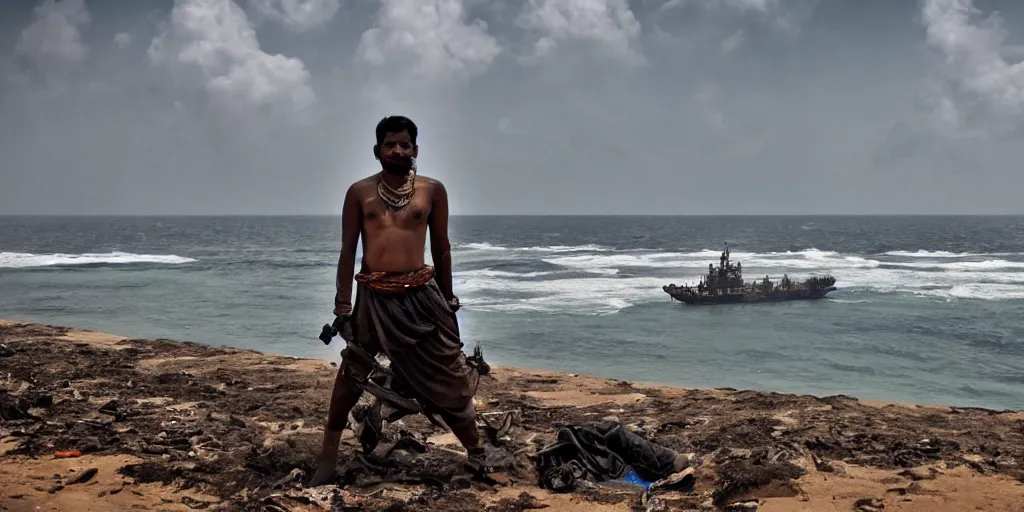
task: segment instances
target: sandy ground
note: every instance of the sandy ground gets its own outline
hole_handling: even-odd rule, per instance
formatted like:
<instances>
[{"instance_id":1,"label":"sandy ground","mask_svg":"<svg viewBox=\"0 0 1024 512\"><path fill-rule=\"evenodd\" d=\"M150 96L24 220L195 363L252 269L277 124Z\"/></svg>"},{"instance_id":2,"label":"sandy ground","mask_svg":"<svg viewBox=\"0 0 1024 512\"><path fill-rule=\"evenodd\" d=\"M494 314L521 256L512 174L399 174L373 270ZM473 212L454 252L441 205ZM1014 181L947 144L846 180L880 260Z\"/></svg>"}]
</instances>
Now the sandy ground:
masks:
<instances>
[{"instance_id":1,"label":"sandy ground","mask_svg":"<svg viewBox=\"0 0 1024 512\"><path fill-rule=\"evenodd\" d=\"M681 510L842 511L1024 512L1024 412L870 403L844 396L822 398L724 389L686 390L574 375L496 367L482 383L476 400L483 415L513 412L511 439L500 448L500 471L491 482L472 479L461 468L463 457L454 437L417 416L385 425L385 439L373 457L362 457L354 434L346 430L336 484L309 489L301 484L312 470L335 368L331 363L165 340L142 340L60 327L0 321L0 511L71 510L382 510L517 511L541 508L560 511ZM618 420L658 444L696 455L697 483L691 492L658 492L645 502L634 487L599 484L558 495L539 489L530 454L552 440L558 427L600 419ZM426 452L379 456L402 435L423 440ZM57 457L75 449L81 456Z\"/></svg>"}]
</instances>

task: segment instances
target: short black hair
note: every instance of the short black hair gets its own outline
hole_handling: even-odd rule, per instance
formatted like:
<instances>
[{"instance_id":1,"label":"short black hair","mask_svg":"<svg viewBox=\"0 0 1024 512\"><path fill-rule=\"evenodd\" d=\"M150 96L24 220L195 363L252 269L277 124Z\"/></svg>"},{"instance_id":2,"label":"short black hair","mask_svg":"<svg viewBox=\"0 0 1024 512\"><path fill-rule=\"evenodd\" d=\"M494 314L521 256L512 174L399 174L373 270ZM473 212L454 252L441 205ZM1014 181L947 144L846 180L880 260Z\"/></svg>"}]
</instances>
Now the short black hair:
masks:
<instances>
[{"instance_id":1,"label":"short black hair","mask_svg":"<svg viewBox=\"0 0 1024 512\"><path fill-rule=\"evenodd\" d=\"M389 116L382 119L376 127L376 140L378 145L382 143L385 137L389 133L399 133L403 131L407 131L414 146L417 140L418 130L416 124L411 120L404 116Z\"/></svg>"}]
</instances>

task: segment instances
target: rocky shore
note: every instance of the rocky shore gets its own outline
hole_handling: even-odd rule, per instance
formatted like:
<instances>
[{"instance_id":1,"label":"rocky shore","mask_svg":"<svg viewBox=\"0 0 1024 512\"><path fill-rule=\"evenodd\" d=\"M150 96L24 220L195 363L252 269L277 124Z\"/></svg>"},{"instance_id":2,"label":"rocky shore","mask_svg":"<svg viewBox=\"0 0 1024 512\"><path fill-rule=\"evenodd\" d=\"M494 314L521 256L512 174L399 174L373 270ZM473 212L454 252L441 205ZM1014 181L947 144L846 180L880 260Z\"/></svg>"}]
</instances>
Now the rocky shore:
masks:
<instances>
[{"instance_id":1,"label":"rocky shore","mask_svg":"<svg viewBox=\"0 0 1024 512\"><path fill-rule=\"evenodd\" d=\"M335 368L332 363L168 340L144 340L61 327L0 321L0 511L45 510L143 510L516 511L536 509L594 512L628 510L859 511L1024 511L1024 412L870 403L844 396L818 397L725 389L678 389L574 375L496 368L482 381L477 398L479 412L491 419L511 413L512 429L495 447L500 470L487 480L472 479L462 468L463 456L455 437L418 416L385 425L384 439L373 457L363 456L353 433L346 431L337 484L313 488L303 486L313 467ZM582 483L571 493L553 493L540 488L530 455L553 440L557 428L601 419L618 421L648 439L683 453L695 453L696 483L692 490L647 492L626 482Z\"/></svg>"}]
</instances>

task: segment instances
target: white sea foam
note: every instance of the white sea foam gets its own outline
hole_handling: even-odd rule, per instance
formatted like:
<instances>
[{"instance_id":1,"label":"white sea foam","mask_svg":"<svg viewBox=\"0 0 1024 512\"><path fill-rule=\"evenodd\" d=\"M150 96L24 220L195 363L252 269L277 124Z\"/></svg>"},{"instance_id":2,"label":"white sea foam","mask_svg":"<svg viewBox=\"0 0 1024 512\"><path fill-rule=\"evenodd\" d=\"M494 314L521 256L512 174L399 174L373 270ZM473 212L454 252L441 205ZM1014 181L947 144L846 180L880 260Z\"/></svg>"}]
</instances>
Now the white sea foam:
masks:
<instances>
[{"instance_id":1,"label":"white sea foam","mask_svg":"<svg viewBox=\"0 0 1024 512\"><path fill-rule=\"evenodd\" d=\"M889 251L882 254L889 256L915 258L956 258L978 256L976 253L957 253L946 251L928 251L923 249L916 251Z\"/></svg>"},{"instance_id":2,"label":"white sea foam","mask_svg":"<svg viewBox=\"0 0 1024 512\"><path fill-rule=\"evenodd\" d=\"M551 246L542 246L520 247L513 248L484 242L480 243L469 243L458 246L457 249L462 249L480 251L506 251L529 252L549 252L553 253L564 252L577 252L588 251L592 252L603 251L610 251L614 249L604 246L596 245L592 244L576 246L555 245Z\"/></svg>"},{"instance_id":3,"label":"white sea foam","mask_svg":"<svg viewBox=\"0 0 1024 512\"><path fill-rule=\"evenodd\" d=\"M1003 252L999 253L980 253L962 252L958 253L946 251L930 251L924 249L915 251L890 251L883 253L884 255L908 258L961 258L978 257L995 256L999 257L1014 256L1019 256L1024 255L1024 253Z\"/></svg>"},{"instance_id":4,"label":"white sea foam","mask_svg":"<svg viewBox=\"0 0 1024 512\"><path fill-rule=\"evenodd\" d=\"M463 277L456 274L454 286L459 294L468 298L462 302L471 309L490 311L568 312L586 314L600 314L613 313L637 303L667 299L661 289L664 279L653 277L620 278L612 277L582 277L546 280L519 280L491 277Z\"/></svg>"},{"instance_id":5,"label":"white sea foam","mask_svg":"<svg viewBox=\"0 0 1024 512\"><path fill-rule=\"evenodd\" d=\"M945 298L988 300L1024 300L1024 286L986 283L966 283L955 285L948 289L924 290L913 292L918 295Z\"/></svg>"},{"instance_id":6,"label":"white sea foam","mask_svg":"<svg viewBox=\"0 0 1024 512\"><path fill-rule=\"evenodd\" d=\"M891 263L892 266L922 269L937 269L955 271L984 271L1014 268L1020 268L1024 269L1024 262L1009 261L1001 259L996 259L992 260L975 261L943 262L944 263L935 262Z\"/></svg>"},{"instance_id":7,"label":"white sea foam","mask_svg":"<svg viewBox=\"0 0 1024 512\"><path fill-rule=\"evenodd\" d=\"M26 268L60 266L93 265L103 264L118 265L143 263L164 264L179 264L195 262L195 259L174 255L159 255L137 254L115 251L107 253L66 254L62 253L44 254L39 254L16 252L0 252L0 268Z\"/></svg>"},{"instance_id":8,"label":"white sea foam","mask_svg":"<svg viewBox=\"0 0 1024 512\"><path fill-rule=\"evenodd\" d=\"M521 273L496 270L486 268L473 270L461 271L455 273L455 277L466 279L469 278L515 278L517 279L532 278L551 275L554 272L542 272L544 271Z\"/></svg>"},{"instance_id":9,"label":"white sea foam","mask_svg":"<svg viewBox=\"0 0 1024 512\"><path fill-rule=\"evenodd\" d=\"M485 251L504 251L511 250L507 247L491 244L487 242L480 243L471 243L463 244L457 247L459 249L463 249Z\"/></svg>"},{"instance_id":10,"label":"white sea foam","mask_svg":"<svg viewBox=\"0 0 1024 512\"><path fill-rule=\"evenodd\" d=\"M468 308L489 311L567 312L599 314L615 312L634 305L667 300L661 286L670 283L695 283L710 263L717 263L721 251L671 252L648 250L623 251L597 248L554 246L539 250L535 247L520 249L479 244L491 253L484 259L544 264L563 270L519 273L484 269L457 273L456 286ZM827 273L836 277L838 290L860 290L875 293L903 293L917 296L948 299L1024 300L1024 261L1015 261L1010 253L987 254L934 251L891 251L883 255L866 256L811 249L768 253L732 252L732 260L741 262L750 280L768 274L775 280L787 273L794 280Z\"/></svg>"},{"instance_id":11,"label":"white sea foam","mask_svg":"<svg viewBox=\"0 0 1024 512\"><path fill-rule=\"evenodd\" d=\"M709 263L716 263L721 252L709 251L686 253L674 252L601 254L558 256L542 258L543 262L564 267L593 269L598 268L681 268L705 269ZM731 261L740 261L745 268L798 269L873 268L881 265L881 261L855 256L842 256L835 252L809 249L804 251L777 253L731 253Z\"/></svg>"}]
</instances>

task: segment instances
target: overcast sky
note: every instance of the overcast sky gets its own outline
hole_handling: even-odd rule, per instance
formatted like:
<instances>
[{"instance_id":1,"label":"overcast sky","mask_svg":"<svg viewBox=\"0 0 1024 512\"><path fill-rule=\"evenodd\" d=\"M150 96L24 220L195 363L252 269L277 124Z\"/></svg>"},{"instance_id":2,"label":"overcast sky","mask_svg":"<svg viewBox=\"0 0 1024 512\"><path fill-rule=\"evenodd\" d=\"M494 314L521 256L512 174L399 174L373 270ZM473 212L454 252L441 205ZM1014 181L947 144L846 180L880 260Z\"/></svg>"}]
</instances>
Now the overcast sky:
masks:
<instances>
[{"instance_id":1,"label":"overcast sky","mask_svg":"<svg viewBox=\"0 0 1024 512\"><path fill-rule=\"evenodd\" d=\"M1024 2L1016 0L255 0L5 0L0 9L0 214L338 214L347 184L379 170L372 155L375 123L386 114L407 114L421 127L419 170L447 183L454 214L1024 213Z\"/></svg>"}]
</instances>

